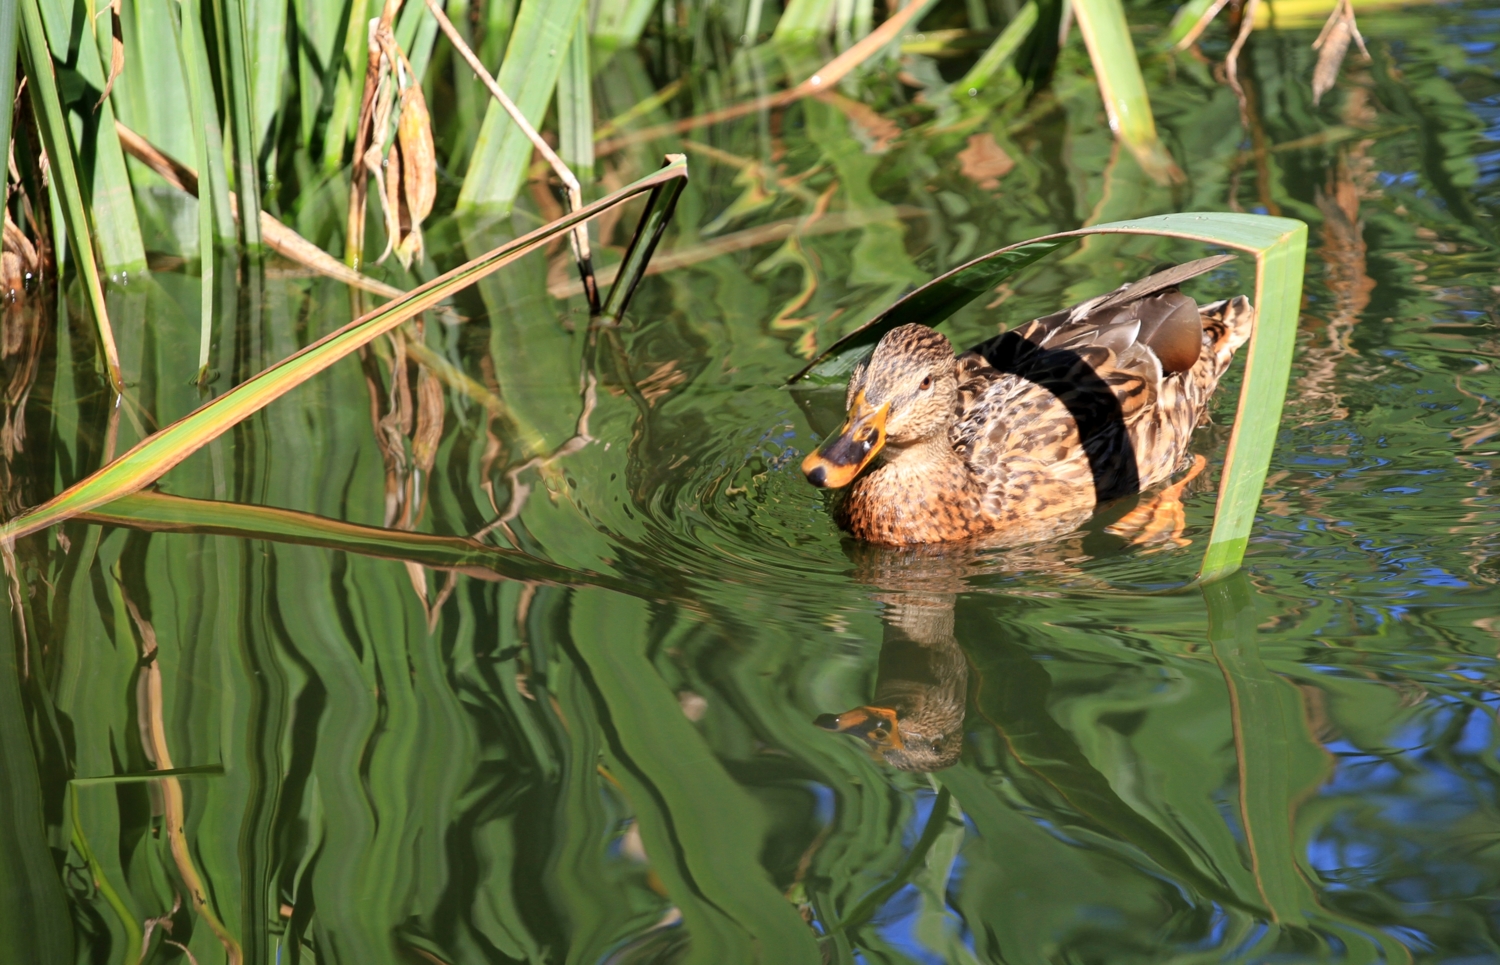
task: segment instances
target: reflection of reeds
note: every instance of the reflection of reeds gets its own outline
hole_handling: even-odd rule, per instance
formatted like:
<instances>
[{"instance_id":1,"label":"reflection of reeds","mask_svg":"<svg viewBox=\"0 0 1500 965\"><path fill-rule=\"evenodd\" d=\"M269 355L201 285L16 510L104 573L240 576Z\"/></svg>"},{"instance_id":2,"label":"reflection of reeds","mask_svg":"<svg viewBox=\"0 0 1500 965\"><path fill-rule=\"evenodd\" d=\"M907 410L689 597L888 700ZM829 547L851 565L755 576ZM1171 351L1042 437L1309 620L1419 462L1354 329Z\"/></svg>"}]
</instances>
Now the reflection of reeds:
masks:
<instances>
[{"instance_id":1,"label":"reflection of reeds","mask_svg":"<svg viewBox=\"0 0 1500 965\"><path fill-rule=\"evenodd\" d=\"M117 588L138 634L141 666L137 690L141 735L149 739L144 748L156 770L175 770L166 738L165 696L158 659L158 647L156 633L150 622L145 620L116 574ZM181 781L175 777L164 777L159 782L163 803L163 816L171 854L196 912L207 924L224 949L230 965L239 965L242 959L240 945L214 911L208 891L194 861L186 830L186 812Z\"/></svg>"},{"instance_id":2,"label":"reflection of reeds","mask_svg":"<svg viewBox=\"0 0 1500 965\"><path fill-rule=\"evenodd\" d=\"M1339 360L1357 354L1349 342L1354 328L1368 304L1376 283L1367 272L1367 250L1360 204L1379 195L1374 185L1374 165L1367 153L1372 142L1366 140L1340 147L1325 185L1317 187L1314 200L1323 217L1319 252L1325 265L1325 284L1333 298L1323 333L1325 343L1306 348L1300 360L1305 372L1297 378L1296 404L1314 421L1348 418L1348 411L1336 388ZM1346 104L1346 122L1353 124L1367 123L1372 113L1362 88L1354 87Z\"/></svg>"},{"instance_id":3,"label":"reflection of reeds","mask_svg":"<svg viewBox=\"0 0 1500 965\"><path fill-rule=\"evenodd\" d=\"M3 382L3 412L0 423L0 512L7 518L17 515L32 501L22 490L22 482L18 476L16 462L25 449L27 440L27 404L42 360L46 327L51 307L43 297L6 303L0 311L0 378Z\"/></svg>"}]
</instances>

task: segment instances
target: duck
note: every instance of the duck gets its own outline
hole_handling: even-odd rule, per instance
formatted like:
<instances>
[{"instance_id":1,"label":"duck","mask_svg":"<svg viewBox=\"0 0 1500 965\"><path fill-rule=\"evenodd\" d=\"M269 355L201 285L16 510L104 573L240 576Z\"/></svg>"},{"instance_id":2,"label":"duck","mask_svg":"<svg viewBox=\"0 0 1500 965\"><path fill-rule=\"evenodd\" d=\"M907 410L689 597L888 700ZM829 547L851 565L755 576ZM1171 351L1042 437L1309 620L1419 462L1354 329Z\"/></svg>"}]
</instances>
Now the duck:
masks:
<instances>
[{"instance_id":1,"label":"duck","mask_svg":"<svg viewBox=\"0 0 1500 965\"><path fill-rule=\"evenodd\" d=\"M835 714L819 714L812 723L825 730L858 737L875 760L908 772L931 772L952 766L961 758L969 674L968 660L955 638L953 597L911 592L900 597L881 597L887 607L885 626L872 702Z\"/></svg>"},{"instance_id":2,"label":"duck","mask_svg":"<svg viewBox=\"0 0 1500 965\"><path fill-rule=\"evenodd\" d=\"M1208 404L1236 351L1251 334L1256 310L1243 294L1202 306L1179 289L1184 282L1234 260L1230 254L1177 265L1045 317L1036 318L957 354L946 336L922 323L905 323L888 331L848 379L844 424L804 458L800 468L813 487L845 491L835 507L835 522L857 540L898 547L1033 532L1051 520L1084 518L1100 504L1150 489L1187 467L1193 431L1207 420Z\"/></svg>"}]
</instances>

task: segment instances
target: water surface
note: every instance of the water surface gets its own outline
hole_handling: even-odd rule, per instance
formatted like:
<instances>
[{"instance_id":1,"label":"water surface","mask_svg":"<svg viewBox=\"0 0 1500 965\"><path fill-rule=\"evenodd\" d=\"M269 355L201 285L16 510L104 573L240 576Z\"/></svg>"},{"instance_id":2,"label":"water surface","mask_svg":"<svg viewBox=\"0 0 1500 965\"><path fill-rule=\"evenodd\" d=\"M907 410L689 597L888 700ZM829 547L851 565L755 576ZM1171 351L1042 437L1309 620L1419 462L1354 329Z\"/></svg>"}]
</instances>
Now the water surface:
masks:
<instances>
[{"instance_id":1,"label":"water surface","mask_svg":"<svg viewBox=\"0 0 1500 965\"><path fill-rule=\"evenodd\" d=\"M684 149L694 172L663 251L730 250L649 278L619 329L591 330L561 249L494 275L437 316L316 378L177 467L157 487L155 523L73 521L15 546L1 726L11 807L5 857L20 884L2 913L33 938L41 961L148 961L351 962L1479 962L1500 960L1499 588L1500 338L1496 211L1500 203L1500 17L1471 2L1362 15L1373 62L1354 63L1317 109L1308 90L1315 24L1257 34L1242 65L1251 99L1248 132L1232 92L1191 57L1145 62L1160 125L1187 181L1159 188L1113 145L1079 47L1066 50L1053 93L973 117L886 78L864 96L881 114L835 98L630 147L608 158L606 180L627 181ZM1231 209L1301 217L1313 231L1292 391L1243 573L1210 591L1168 592L1190 581L1205 545L1239 382L1234 373L1195 443L1211 470L1186 496L1186 545L1132 546L1104 528L1126 505L1044 545L882 552L846 542L796 468L842 400L779 387L806 358L916 284L981 252L1037 234L1170 211ZM110 287L129 394L111 411L80 305L6 316L6 513L34 504L200 402L195 373L201 289L163 229L161 270ZM339 325L360 309L345 289L272 263L261 272L221 270L212 392L219 392ZM913 647L961 656L959 760L934 772L897 769L814 719L870 702ZM1092 240L1013 280L948 323L957 345L1127 281L1194 246L1127 237ZM445 268L536 222L529 208L505 226L439 225L427 242ZM622 51L598 81L601 115L619 114L667 55ZM754 63L700 72L655 120L710 108ZM463 538L527 555L397 536L377 547L329 521ZM1203 300L1249 289L1254 268L1246 263L1194 283ZM601 262L618 259L633 214L603 231ZM1004 174L975 168L975 143L1015 162ZM908 78L954 74L953 62L913 58ZM746 232L813 215L789 241ZM287 215L318 238L317 199ZM223 502L290 512L227 516Z\"/></svg>"}]
</instances>

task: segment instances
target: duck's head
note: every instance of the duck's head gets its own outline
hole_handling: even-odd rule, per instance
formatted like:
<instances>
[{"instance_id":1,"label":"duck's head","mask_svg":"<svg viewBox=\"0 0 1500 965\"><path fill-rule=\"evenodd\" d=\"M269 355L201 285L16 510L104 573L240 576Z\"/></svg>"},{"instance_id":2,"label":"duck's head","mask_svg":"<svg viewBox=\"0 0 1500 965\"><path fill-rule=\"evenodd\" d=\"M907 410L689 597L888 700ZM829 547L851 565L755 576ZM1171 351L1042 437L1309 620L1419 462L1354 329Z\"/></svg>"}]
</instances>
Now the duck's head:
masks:
<instances>
[{"instance_id":1,"label":"duck's head","mask_svg":"<svg viewBox=\"0 0 1500 965\"><path fill-rule=\"evenodd\" d=\"M845 424L803 460L802 470L813 485L825 488L846 487L885 447L907 447L947 432L955 416L958 399L954 349L946 337L923 324L906 324L889 331L879 342L872 356L858 367L850 378L846 400L848 415Z\"/></svg>"},{"instance_id":2,"label":"duck's head","mask_svg":"<svg viewBox=\"0 0 1500 965\"><path fill-rule=\"evenodd\" d=\"M931 772L951 766L958 761L962 747L962 719L947 729L939 725L923 726L917 721L902 718L894 708L879 706L860 706L837 715L825 714L816 718L815 725L826 730L847 733L859 737L867 746L872 756L901 770L917 772Z\"/></svg>"}]
</instances>

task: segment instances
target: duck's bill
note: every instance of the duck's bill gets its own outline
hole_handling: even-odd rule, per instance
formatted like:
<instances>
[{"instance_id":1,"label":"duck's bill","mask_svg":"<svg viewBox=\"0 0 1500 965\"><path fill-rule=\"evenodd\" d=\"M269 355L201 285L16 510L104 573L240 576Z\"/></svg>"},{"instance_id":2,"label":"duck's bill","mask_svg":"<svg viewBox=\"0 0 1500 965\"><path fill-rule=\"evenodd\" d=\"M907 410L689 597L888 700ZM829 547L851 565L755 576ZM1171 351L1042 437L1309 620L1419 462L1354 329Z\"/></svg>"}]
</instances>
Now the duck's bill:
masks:
<instances>
[{"instance_id":1,"label":"duck's bill","mask_svg":"<svg viewBox=\"0 0 1500 965\"><path fill-rule=\"evenodd\" d=\"M815 719L815 725L826 730L851 734L860 738L879 750L901 749L902 740L896 725L896 713L894 709L874 706L861 706L837 715L825 714Z\"/></svg>"},{"instance_id":2,"label":"duck's bill","mask_svg":"<svg viewBox=\"0 0 1500 965\"><path fill-rule=\"evenodd\" d=\"M849 484L881 450L886 440L885 430L890 402L875 407L869 403L862 392L857 397L844 425L804 459L802 469L810 483L821 488L840 488Z\"/></svg>"}]
</instances>

